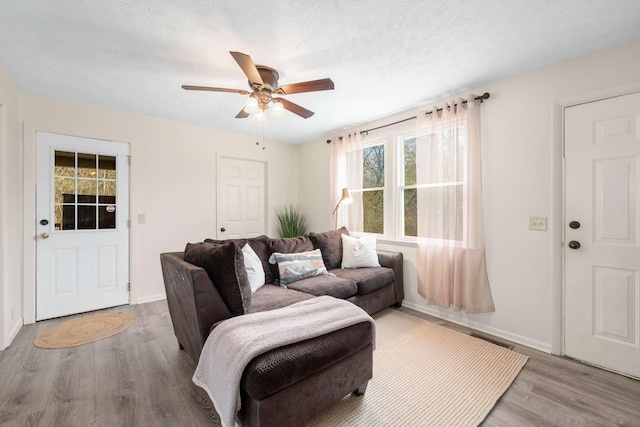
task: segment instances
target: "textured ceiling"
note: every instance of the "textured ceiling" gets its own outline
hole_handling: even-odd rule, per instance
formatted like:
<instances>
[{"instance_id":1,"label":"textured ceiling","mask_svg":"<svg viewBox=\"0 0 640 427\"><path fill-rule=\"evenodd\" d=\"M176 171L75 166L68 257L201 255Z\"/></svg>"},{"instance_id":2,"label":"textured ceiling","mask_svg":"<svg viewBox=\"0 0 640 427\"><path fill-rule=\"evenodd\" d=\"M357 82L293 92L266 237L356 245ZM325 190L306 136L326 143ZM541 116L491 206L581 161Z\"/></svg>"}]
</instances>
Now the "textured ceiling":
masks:
<instances>
[{"instance_id":1,"label":"textured ceiling","mask_svg":"<svg viewBox=\"0 0 640 427\"><path fill-rule=\"evenodd\" d=\"M329 77L335 82L335 91L288 95L288 99L317 113L306 121L290 113L282 120L271 120L264 126L264 137L293 143L307 142L347 127L382 117L521 72L640 37L640 0L489 0L485 1L443 0L313 0L233 0L0 0L0 65L23 92L171 119L255 136L257 127L250 120L233 118L245 103L245 96L229 93L195 92L181 90L182 84L248 89L247 80L228 51L249 53L256 64L268 65L280 71L280 85Z\"/></svg>"}]
</instances>

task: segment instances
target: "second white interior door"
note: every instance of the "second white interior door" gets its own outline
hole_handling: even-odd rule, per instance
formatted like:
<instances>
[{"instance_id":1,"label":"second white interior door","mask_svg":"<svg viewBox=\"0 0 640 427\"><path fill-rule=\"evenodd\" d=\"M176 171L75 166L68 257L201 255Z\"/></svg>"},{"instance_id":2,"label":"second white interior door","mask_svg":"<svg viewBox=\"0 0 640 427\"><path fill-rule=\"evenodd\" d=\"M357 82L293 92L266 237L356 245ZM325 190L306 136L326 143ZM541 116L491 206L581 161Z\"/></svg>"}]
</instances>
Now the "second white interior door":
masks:
<instances>
[{"instance_id":1,"label":"second white interior door","mask_svg":"<svg viewBox=\"0 0 640 427\"><path fill-rule=\"evenodd\" d=\"M253 237L265 234L265 207L266 203L265 192L265 162L219 156L218 161L217 221L217 239L224 239Z\"/></svg>"}]
</instances>

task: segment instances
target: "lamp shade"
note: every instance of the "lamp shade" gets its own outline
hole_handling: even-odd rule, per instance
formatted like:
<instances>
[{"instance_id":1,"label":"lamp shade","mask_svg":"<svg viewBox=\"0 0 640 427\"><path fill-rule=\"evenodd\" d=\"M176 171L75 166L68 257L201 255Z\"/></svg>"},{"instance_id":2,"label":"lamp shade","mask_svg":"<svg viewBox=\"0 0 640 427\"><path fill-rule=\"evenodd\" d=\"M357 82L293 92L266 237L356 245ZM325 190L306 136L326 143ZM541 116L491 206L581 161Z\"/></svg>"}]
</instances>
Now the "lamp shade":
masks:
<instances>
[{"instance_id":1,"label":"lamp shade","mask_svg":"<svg viewBox=\"0 0 640 427\"><path fill-rule=\"evenodd\" d=\"M253 97L249 97L244 108L245 112L251 115L260 113L262 111L259 106L258 103L257 99Z\"/></svg>"},{"instance_id":2,"label":"lamp shade","mask_svg":"<svg viewBox=\"0 0 640 427\"><path fill-rule=\"evenodd\" d=\"M284 108L282 103L277 101L274 101L271 106L270 110L270 114L272 118L278 119L283 118L285 117L285 113Z\"/></svg>"},{"instance_id":3,"label":"lamp shade","mask_svg":"<svg viewBox=\"0 0 640 427\"><path fill-rule=\"evenodd\" d=\"M253 122L258 124L265 123L267 120L266 114L261 110L258 111L260 112L251 115L250 117Z\"/></svg>"},{"instance_id":4,"label":"lamp shade","mask_svg":"<svg viewBox=\"0 0 640 427\"><path fill-rule=\"evenodd\" d=\"M340 201L341 204L349 204L353 203L353 199L348 188L347 189L346 187L342 189L342 197Z\"/></svg>"},{"instance_id":5,"label":"lamp shade","mask_svg":"<svg viewBox=\"0 0 640 427\"><path fill-rule=\"evenodd\" d=\"M346 187L342 189L342 196L331 215L334 215L341 204L349 204L353 203L353 199L348 188L346 188Z\"/></svg>"}]
</instances>

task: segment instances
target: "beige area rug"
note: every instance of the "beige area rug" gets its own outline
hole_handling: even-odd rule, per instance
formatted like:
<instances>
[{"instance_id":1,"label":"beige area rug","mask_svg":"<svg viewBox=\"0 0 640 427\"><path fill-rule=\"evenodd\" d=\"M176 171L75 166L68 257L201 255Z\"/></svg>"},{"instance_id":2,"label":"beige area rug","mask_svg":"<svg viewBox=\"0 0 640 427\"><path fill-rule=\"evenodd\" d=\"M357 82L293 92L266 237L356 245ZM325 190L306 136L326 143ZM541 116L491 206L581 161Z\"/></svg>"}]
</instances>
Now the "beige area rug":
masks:
<instances>
[{"instance_id":1,"label":"beige area rug","mask_svg":"<svg viewBox=\"0 0 640 427\"><path fill-rule=\"evenodd\" d=\"M78 318L68 321L46 330L38 334L34 340L34 345L38 347L52 349L57 349L77 346L96 341L112 336L121 332L131 325L134 321L134 317L128 314L122 313L105 313Z\"/></svg>"},{"instance_id":2,"label":"beige area rug","mask_svg":"<svg viewBox=\"0 0 640 427\"><path fill-rule=\"evenodd\" d=\"M397 311L389 309L374 316L377 330L377 347L374 352L373 377L369 382L365 395L360 397L350 396L312 420L308 426L408 426L451 427L476 426L482 422L500 397L509 387L527 361L527 357L510 350Z\"/></svg>"}]
</instances>

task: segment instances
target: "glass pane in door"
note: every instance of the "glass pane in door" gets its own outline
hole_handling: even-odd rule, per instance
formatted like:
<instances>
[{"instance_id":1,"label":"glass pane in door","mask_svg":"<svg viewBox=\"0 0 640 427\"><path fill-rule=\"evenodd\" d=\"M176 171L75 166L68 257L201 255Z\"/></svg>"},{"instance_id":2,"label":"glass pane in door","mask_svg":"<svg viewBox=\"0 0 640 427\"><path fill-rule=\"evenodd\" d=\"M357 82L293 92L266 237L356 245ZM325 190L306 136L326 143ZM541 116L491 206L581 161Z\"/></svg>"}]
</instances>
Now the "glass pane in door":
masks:
<instances>
[{"instance_id":1,"label":"glass pane in door","mask_svg":"<svg viewBox=\"0 0 640 427\"><path fill-rule=\"evenodd\" d=\"M83 230L116 229L116 157L63 151L55 151L54 184L54 230Z\"/></svg>"}]
</instances>

